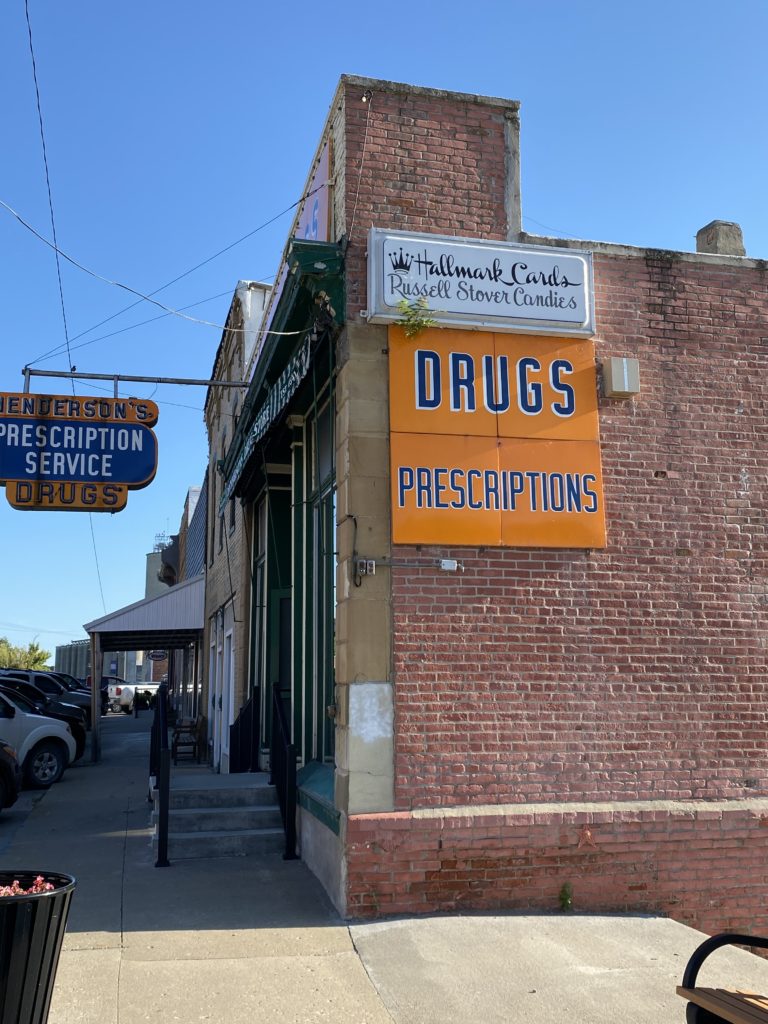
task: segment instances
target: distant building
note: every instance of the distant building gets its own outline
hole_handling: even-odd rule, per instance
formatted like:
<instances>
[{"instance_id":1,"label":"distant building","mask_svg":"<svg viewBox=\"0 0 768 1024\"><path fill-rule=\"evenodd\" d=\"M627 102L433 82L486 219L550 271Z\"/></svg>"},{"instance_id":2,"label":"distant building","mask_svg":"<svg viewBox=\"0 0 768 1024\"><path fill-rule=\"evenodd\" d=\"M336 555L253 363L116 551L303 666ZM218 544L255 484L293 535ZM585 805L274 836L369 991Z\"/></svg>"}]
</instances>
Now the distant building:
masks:
<instances>
[{"instance_id":1,"label":"distant building","mask_svg":"<svg viewBox=\"0 0 768 1024\"><path fill-rule=\"evenodd\" d=\"M205 417L209 446L209 459L204 492L207 509L206 624L206 650L204 700L212 762L215 770L230 771L230 729L237 712L250 696L248 653L250 645L250 566L253 523L245 520L240 503L233 498L222 503L224 479L222 471L243 407L245 388L211 386L205 404ZM254 350L256 335L270 292L269 286L257 282L239 281L235 291L211 372L211 379L226 382L244 381L247 364Z\"/></svg>"},{"instance_id":2,"label":"distant building","mask_svg":"<svg viewBox=\"0 0 768 1024\"><path fill-rule=\"evenodd\" d=\"M150 664L145 660L143 652L121 651L104 653L101 675L113 675L131 682L140 682L150 678ZM89 640L82 640L57 646L55 653L54 670L67 673L81 679L85 679L91 675L91 652Z\"/></svg>"}]
</instances>

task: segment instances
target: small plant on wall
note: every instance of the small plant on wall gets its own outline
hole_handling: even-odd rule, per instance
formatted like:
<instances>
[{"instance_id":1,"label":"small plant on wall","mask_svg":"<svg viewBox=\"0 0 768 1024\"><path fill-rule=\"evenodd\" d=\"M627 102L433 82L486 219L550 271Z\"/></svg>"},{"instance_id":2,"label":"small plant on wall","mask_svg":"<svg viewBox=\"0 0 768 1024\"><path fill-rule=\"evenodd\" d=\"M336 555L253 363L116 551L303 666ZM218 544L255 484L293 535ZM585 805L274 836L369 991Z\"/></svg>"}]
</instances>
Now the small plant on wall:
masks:
<instances>
[{"instance_id":1,"label":"small plant on wall","mask_svg":"<svg viewBox=\"0 0 768 1024\"><path fill-rule=\"evenodd\" d=\"M427 300L422 296L410 304L407 299L402 299L397 305L402 318L395 322L402 328L407 338L415 338L423 331L435 325L436 321L431 317Z\"/></svg>"}]
</instances>

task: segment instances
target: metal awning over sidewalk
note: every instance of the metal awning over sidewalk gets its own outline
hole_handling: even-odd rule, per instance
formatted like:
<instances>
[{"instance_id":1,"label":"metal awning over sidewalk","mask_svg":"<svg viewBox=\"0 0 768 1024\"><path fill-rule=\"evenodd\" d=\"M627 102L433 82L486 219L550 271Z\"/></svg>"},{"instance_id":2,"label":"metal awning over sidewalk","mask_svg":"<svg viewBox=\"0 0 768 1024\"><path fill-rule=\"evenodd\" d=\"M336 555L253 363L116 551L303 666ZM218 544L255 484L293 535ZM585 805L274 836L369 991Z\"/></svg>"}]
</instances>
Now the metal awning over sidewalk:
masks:
<instances>
[{"instance_id":1,"label":"metal awning over sidewalk","mask_svg":"<svg viewBox=\"0 0 768 1024\"><path fill-rule=\"evenodd\" d=\"M101 700L100 689L102 656L105 651L177 650L194 644L196 660L203 639L204 624L205 576L201 574L170 588L165 594L137 602L84 625L91 642L91 663L93 667L91 675L92 741L92 761L100 761L100 720Z\"/></svg>"},{"instance_id":2,"label":"metal awning over sidewalk","mask_svg":"<svg viewBox=\"0 0 768 1024\"><path fill-rule=\"evenodd\" d=\"M204 626L205 577L202 574L169 588L168 592L157 597L144 599L84 625L84 629L93 639L97 634L101 652L161 649L178 649L200 640Z\"/></svg>"}]
</instances>

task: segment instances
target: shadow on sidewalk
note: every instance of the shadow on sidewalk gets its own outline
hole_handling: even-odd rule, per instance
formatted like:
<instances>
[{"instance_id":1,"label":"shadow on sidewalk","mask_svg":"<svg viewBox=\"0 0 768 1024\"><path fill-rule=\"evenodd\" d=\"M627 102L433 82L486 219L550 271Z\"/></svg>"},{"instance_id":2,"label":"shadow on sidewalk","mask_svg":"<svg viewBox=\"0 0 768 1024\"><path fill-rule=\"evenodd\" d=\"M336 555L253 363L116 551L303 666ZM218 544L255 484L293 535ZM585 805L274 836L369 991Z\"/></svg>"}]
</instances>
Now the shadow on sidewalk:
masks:
<instances>
[{"instance_id":1,"label":"shadow on sidewalk","mask_svg":"<svg viewBox=\"0 0 768 1024\"><path fill-rule=\"evenodd\" d=\"M69 768L63 779L30 808L0 855L0 868L60 871L74 875L78 882L70 913L67 945L77 944L78 938L102 933L104 945L111 945L108 935L126 940L128 933L219 932L282 928L325 928L342 924L317 880L300 861L283 861L280 854L178 861L165 868L155 868L152 847L151 806L147 800L150 714L137 717L109 716L102 719L102 759L97 765L89 762L90 749L81 762ZM0 838L6 821L0 821Z\"/></svg>"}]
</instances>

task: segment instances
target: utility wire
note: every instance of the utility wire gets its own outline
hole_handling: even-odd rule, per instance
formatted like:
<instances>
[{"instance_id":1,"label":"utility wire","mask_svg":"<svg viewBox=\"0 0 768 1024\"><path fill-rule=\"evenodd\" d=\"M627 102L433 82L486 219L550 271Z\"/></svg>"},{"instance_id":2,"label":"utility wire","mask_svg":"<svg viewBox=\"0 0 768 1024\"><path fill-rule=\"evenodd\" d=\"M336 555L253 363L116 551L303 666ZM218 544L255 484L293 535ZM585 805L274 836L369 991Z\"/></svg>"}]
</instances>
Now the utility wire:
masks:
<instances>
[{"instance_id":1,"label":"utility wire","mask_svg":"<svg viewBox=\"0 0 768 1024\"><path fill-rule=\"evenodd\" d=\"M71 340L75 340L95 330L138 305L143 301L154 301L152 297L191 274L267 227L323 188L328 182L324 182L301 197L282 211L241 237L146 295L119 282L110 280L85 267L57 247L55 236L53 242L43 236L16 211L8 204L0 199L0 205L10 213L26 228L45 244L54 249L57 254L57 264L59 255L84 272L106 283L123 289L138 296L137 300L96 324L74 336ZM223 330L224 326L189 317L183 318ZM169 315L184 315L158 302L153 302ZM41 356L35 358L32 363L37 362L55 351L50 350Z\"/></svg>"},{"instance_id":2,"label":"utility wire","mask_svg":"<svg viewBox=\"0 0 768 1024\"><path fill-rule=\"evenodd\" d=\"M70 630L50 629L43 627L33 627L10 622L0 621L0 629L7 629L13 631L17 631L30 632L38 635L43 634L53 634L57 635L70 636L82 631L82 627L74 627Z\"/></svg>"},{"instance_id":3,"label":"utility wire","mask_svg":"<svg viewBox=\"0 0 768 1024\"><path fill-rule=\"evenodd\" d=\"M150 297L156 295L167 288L193 273L270 225L310 197L327 183L327 182L303 196L282 211L201 262L190 268L171 280L149 293ZM102 326L118 316L140 304L143 298L130 304L104 320L76 335L74 340Z\"/></svg>"},{"instance_id":4,"label":"utility wire","mask_svg":"<svg viewBox=\"0 0 768 1024\"><path fill-rule=\"evenodd\" d=\"M35 90L38 117L46 181L54 249L56 261L58 284L66 346L70 369L72 365L60 262L60 252L57 241L54 211L41 103L33 42L28 0L25 0L25 13L28 32L29 46ZM92 514L89 512L89 523L97 576L103 609L106 615L106 609L99 561L94 531ZM73 395L75 394L74 380L71 380Z\"/></svg>"},{"instance_id":5,"label":"utility wire","mask_svg":"<svg viewBox=\"0 0 768 1024\"><path fill-rule=\"evenodd\" d=\"M56 251L61 257L74 266L95 279L138 296L140 300L147 301L161 309L168 314L176 316L188 321L215 328L222 331L228 329L225 325L189 316L179 310L167 306L155 299L121 282L107 278L88 268L57 247L55 243L41 234L16 211L0 198L0 205L7 210L28 230L45 244ZM303 333L302 331L282 332L270 332L265 333L281 335L295 335Z\"/></svg>"},{"instance_id":6,"label":"utility wire","mask_svg":"<svg viewBox=\"0 0 768 1024\"><path fill-rule=\"evenodd\" d=\"M189 405L163 400L159 400L154 404L166 406L172 406L187 409L198 412L204 412L203 407L194 407ZM108 388L94 384L89 381L80 380L81 386L85 387L112 395L114 392L114 388ZM132 397L131 395L123 394L117 397L126 398ZM159 385L156 385L152 393L155 393ZM148 396L145 400L150 400L152 396Z\"/></svg>"},{"instance_id":7,"label":"utility wire","mask_svg":"<svg viewBox=\"0 0 768 1024\"><path fill-rule=\"evenodd\" d=\"M373 94L371 90L367 89L364 94L362 100L367 105L364 135L357 179L355 198L349 230L347 236L349 243L351 243L353 230L355 222L358 204L362 175L365 162L371 111L373 100Z\"/></svg>"},{"instance_id":8,"label":"utility wire","mask_svg":"<svg viewBox=\"0 0 768 1024\"><path fill-rule=\"evenodd\" d=\"M135 323L101 336L71 346L72 351L87 347L100 341L105 340L165 318L170 314L162 313L154 317ZM53 358L62 351L62 346L60 345L55 348L32 360L25 365L29 366ZM184 310L190 309L222 297L231 293L231 289L180 308Z\"/></svg>"},{"instance_id":9,"label":"utility wire","mask_svg":"<svg viewBox=\"0 0 768 1024\"><path fill-rule=\"evenodd\" d=\"M171 314L161 313L154 317L127 326L123 328L70 347L74 351L129 331L165 318ZM179 308L183 310L187 310L233 293L231 287L225 291ZM27 367L54 357L63 350L63 346L59 345L28 362ZM268 284L264 279L265 275L261 275L254 280L262 284ZM95 327L74 336L73 340L83 336Z\"/></svg>"},{"instance_id":10,"label":"utility wire","mask_svg":"<svg viewBox=\"0 0 768 1024\"><path fill-rule=\"evenodd\" d=\"M25 0L25 13L28 32L29 47L35 91L40 135L41 140L51 224L56 264L59 293L67 353L70 367L71 363L67 320L64 299L61 271L57 239L52 194L43 122L42 111L33 42L28 0Z\"/></svg>"},{"instance_id":11,"label":"utility wire","mask_svg":"<svg viewBox=\"0 0 768 1024\"><path fill-rule=\"evenodd\" d=\"M523 219L551 231L555 231L557 236L570 238L578 241L579 236L574 235L568 232L566 232L552 226L536 220L524 213Z\"/></svg>"}]
</instances>

